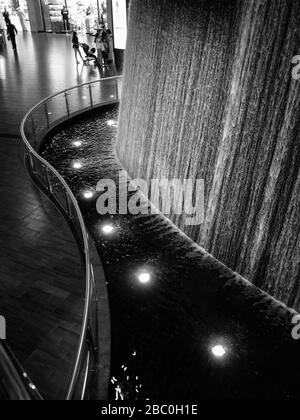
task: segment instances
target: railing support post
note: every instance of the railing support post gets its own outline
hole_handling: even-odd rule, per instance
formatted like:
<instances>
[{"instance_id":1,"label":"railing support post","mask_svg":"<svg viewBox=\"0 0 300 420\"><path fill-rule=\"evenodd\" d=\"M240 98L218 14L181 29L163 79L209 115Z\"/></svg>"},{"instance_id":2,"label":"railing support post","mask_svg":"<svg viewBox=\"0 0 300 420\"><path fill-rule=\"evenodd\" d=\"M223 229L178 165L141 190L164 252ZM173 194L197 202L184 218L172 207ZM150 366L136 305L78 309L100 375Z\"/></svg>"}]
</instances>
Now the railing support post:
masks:
<instances>
[{"instance_id":1,"label":"railing support post","mask_svg":"<svg viewBox=\"0 0 300 420\"><path fill-rule=\"evenodd\" d=\"M31 118L31 122L33 134L34 143L34 147L36 147L36 134L34 120L32 116Z\"/></svg>"},{"instance_id":2,"label":"railing support post","mask_svg":"<svg viewBox=\"0 0 300 420\"><path fill-rule=\"evenodd\" d=\"M67 209L69 218L70 218L71 221L72 219L72 213L70 200L68 194L66 193Z\"/></svg>"},{"instance_id":3,"label":"railing support post","mask_svg":"<svg viewBox=\"0 0 300 420\"><path fill-rule=\"evenodd\" d=\"M31 153L29 151L29 157L30 167L33 173L35 174L36 170L35 172L34 161Z\"/></svg>"},{"instance_id":4,"label":"railing support post","mask_svg":"<svg viewBox=\"0 0 300 420\"><path fill-rule=\"evenodd\" d=\"M68 116L70 116L70 112L69 103L68 99L67 92L65 92L65 99L67 112Z\"/></svg>"},{"instance_id":5,"label":"railing support post","mask_svg":"<svg viewBox=\"0 0 300 420\"><path fill-rule=\"evenodd\" d=\"M46 171L47 187L50 195L54 195L53 194L52 186L50 178L49 171L48 167L46 167Z\"/></svg>"},{"instance_id":6,"label":"railing support post","mask_svg":"<svg viewBox=\"0 0 300 420\"><path fill-rule=\"evenodd\" d=\"M92 92L91 84L89 84L89 88L90 102L91 108L93 108L93 105Z\"/></svg>"},{"instance_id":7,"label":"railing support post","mask_svg":"<svg viewBox=\"0 0 300 420\"><path fill-rule=\"evenodd\" d=\"M116 80L116 98L119 102L119 91L118 80Z\"/></svg>"},{"instance_id":8,"label":"railing support post","mask_svg":"<svg viewBox=\"0 0 300 420\"><path fill-rule=\"evenodd\" d=\"M45 101L44 106L45 114L47 123L47 127L49 130L50 124L48 110L47 104Z\"/></svg>"}]
</instances>

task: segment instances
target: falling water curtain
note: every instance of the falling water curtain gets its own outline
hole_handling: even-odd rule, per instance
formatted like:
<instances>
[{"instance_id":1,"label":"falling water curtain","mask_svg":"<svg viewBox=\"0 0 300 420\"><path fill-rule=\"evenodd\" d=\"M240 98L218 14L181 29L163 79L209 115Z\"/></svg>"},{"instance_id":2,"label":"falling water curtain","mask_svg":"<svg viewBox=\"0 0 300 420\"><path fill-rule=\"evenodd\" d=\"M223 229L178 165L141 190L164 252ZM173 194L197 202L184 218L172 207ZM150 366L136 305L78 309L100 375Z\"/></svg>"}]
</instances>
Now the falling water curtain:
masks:
<instances>
[{"instance_id":1,"label":"falling water curtain","mask_svg":"<svg viewBox=\"0 0 300 420\"><path fill-rule=\"evenodd\" d=\"M299 53L300 1L293 0L131 0L129 33L126 53L117 148L122 163L132 176L150 180L154 178L181 178L204 179L206 192L205 205L206 215L202 226L185 227L182 218L175 216L171 219L194 240L231 268L239 272L257 285L300 311L300 141L300 82L292 79L292 57Z\"/></svg>"}]
</instances>

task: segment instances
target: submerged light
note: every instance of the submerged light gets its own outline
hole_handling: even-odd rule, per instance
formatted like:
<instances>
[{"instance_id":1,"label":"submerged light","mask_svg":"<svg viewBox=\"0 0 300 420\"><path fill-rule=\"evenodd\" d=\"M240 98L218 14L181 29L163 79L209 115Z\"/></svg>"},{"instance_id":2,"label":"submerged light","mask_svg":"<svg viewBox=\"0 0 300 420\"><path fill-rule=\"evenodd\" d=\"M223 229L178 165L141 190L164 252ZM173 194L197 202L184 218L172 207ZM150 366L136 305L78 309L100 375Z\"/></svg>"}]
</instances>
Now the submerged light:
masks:
<instances>
[{"instance_id":1,"label":"submerged light","mask_svg":"<svg viewBox=\"0 0 300 420\"><path fill-rule=\"evenodd\" d=\"M117 125L116 121L112 120L108 120L107 123L108 126L113 127L111 126L116 126Z\"/></svg>"},{"instance_id":2,"label":"submerged light","mask_svg":"<svg viewBox=\"0 0 300 420\"><path fill-rule=\"evenodd\" d=\"M83 164L79 162L75 162L73 165L73 168L76 169L81 169L83 165L81 165Z\"/></svg>"},{"instance_id":3,"label":"submerged light","mask_svg":"<svg viewBox=\"0 0 300 420\"><path fill-rule=\"evenodd\" d=\"M138 279L140 283L145 284L149 283L151 280L151 276L149 272L145 271L142 272L138 274Z\"/></svg>"},{"instance_id":4,"label":"submerged light","mask_svg":"<svg viewBox=\"0 0 300 420\"><path fill-rule=\"evenodd\" d=\"M89 199L93 198L94 196L94 192L92 191L85 191L83 194L84 198Z\"/></svg>"},{"instance_id":5,"label":"submerged light","mask_svg":"<svg viewBox=\"0 0 300 420\"><path fill-rule=\"evenodd\" d=\"M227 352L224 346L220 345L216 345L212 347L211 351L213 355L217 358L223 358L226 354Z\"/></svg>"},{"instance_id":6,"label":"submerged light","mask_svg":"<svg viewBox=\"0 0 300 420\"><path fill-rule=\"evenodd\" d=\"M78 147L82 146L82 142L80 141L74 141L73 144L73 146Z\"/></svg>"},{"instance_id":7,"label":"submerged light","mask_svg":"<svg viewBox=\"0 0 300 420\"><path fill-rule=\"evenodd\" d=\"M107 235L109 235L113 233L115 229L113 225L107 224L106 226L105 224L102 228L103 233Z\"/></svg>"}]
</instances>

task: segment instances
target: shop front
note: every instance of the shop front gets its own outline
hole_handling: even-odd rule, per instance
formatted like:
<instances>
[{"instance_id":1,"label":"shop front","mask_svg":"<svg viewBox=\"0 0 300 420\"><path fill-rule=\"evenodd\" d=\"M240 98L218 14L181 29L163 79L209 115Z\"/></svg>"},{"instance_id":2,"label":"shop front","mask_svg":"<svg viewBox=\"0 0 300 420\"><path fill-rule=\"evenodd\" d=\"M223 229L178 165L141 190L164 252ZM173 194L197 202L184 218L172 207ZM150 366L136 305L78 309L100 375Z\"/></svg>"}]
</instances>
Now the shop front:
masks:
<instances>
[{"instance_id":1,"label":"shop front","mask_svg":"<svg viewBox=\"0 0 300 420\"><path fill-rule=\"evenodd\" d=\"M127 0L112 0L112 15L113 25L114 41L115 49L121 50L125 50L126 46L127 34L127 10L129 5Z\"/></svg>"},{"instance_id":2,"label":"shop front","mask_svg":"<svg viewBox=\"0 0 300 420\"><path fill-rule=\"evenodd\" d=\"M129 0L0 0L1 21L1 26L5 26L2 15L5 9L8 11L11 20L18 30L30 30L30 26L33 32L44 32L65 33L75 30L83 34L95 34L96 30L102 27L107 29L111 29L114 35L115 48L121 50L125 50L127 31L127 12Z\"/></svg>"},{"instance_id":3,"label":"shop front","mask_svg":"<svg viewBox=\"0 0 300 420\"><path fill-rule=\"evenodd\" d=\"M108 23L112 26L113 31L114 49L116 68L119 73L123 72L124 55L126 47L127 35L127 27L128 23L127 20L129 4L129 0L108 0L111 5L111 22Z\"/></svg>"},{"instance_id":4,"label":"shop front","mask_svg":"<svg viewBox=\"0 0 300 420\"><path fill-rule=\"evenodd\" d=\"M107 0L46 0L45 2L49 9L49 15L52 31L60 33L75 30L84 33L90 34L95 32L101 25L105 25L107 28L108 23Z\"/></svg>"}]
</instances>

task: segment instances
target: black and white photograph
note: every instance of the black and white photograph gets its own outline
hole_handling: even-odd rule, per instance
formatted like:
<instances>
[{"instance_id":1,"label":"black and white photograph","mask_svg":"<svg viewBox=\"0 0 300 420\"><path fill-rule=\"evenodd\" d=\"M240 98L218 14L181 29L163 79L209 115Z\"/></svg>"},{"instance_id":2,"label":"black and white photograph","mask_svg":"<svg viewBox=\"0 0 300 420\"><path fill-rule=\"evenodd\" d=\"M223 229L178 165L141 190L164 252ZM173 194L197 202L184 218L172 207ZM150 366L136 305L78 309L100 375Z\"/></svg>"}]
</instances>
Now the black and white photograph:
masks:
<instances>
[{"instance_id":1,"label":"black and white photograph","mask_svg":"<svg viewBox=\"0 0 300 420\"><path fill-rule=\"evenodd\" d=\"M151 415L201 416L204 401L300 401L300 0L0 0L0 400L21 401L95 401L98 416L120 415L129 418Z\"/></svg>"}]
</instances>

